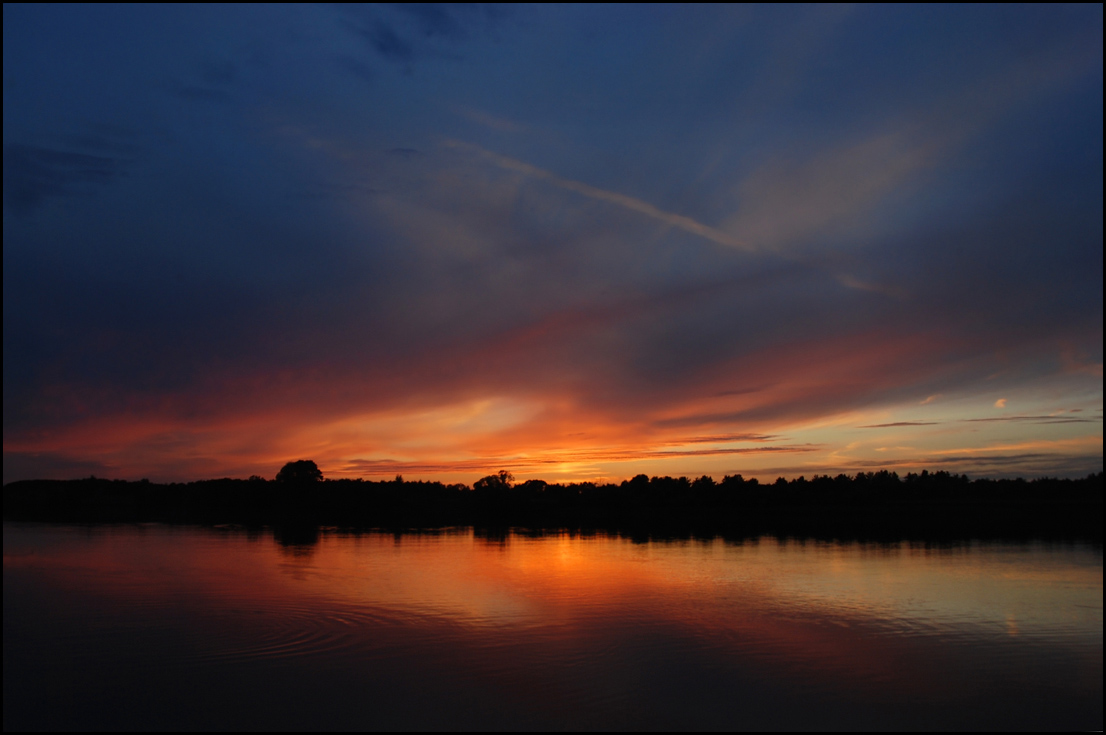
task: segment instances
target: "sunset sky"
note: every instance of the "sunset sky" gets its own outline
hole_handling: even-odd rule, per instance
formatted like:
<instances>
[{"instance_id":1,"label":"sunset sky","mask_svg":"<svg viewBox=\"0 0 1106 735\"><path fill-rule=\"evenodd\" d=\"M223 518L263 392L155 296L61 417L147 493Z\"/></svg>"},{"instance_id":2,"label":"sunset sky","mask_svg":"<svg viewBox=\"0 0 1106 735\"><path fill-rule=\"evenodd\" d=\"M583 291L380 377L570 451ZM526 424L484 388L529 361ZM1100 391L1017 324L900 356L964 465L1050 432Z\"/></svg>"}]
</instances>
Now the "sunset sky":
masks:
<instances>
[{"instance_id":1,"label":"sunset sky","mask_svg":"<svg viewBox=\"0 0 1106 735\"><path fill-rule=\"evenodd\" d=\"M1103 468L1103 6L508 6L4 6L4 480L100 476L162 481L274 475L287 460L314 458L326 476L471 481L502 468L522 479L618 481L637 474L780 476L941 469L977 476L1080 476Z\"/></svg>"}]
</instances>

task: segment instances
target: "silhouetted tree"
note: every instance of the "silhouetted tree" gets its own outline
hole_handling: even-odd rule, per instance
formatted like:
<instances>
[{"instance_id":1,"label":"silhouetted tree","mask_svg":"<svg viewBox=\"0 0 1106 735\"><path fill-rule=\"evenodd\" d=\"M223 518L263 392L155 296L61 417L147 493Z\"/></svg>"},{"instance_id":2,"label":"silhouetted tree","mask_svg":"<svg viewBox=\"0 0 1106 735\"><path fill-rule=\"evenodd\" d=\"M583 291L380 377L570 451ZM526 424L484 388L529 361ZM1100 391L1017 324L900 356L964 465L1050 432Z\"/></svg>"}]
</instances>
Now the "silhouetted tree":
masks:
<instances>
[{"instance_id":1,"label":"silhouetted tree","mask_svg":"<svg viewBox=\"0 0 1106 735\"><path fill-rule=\"evenodd\" d=\"M286 463L275 477L276 482L301 484L323 481L323 475L313 460L300 460Z\"/></svg>"},{"instance_id":2,"label":"silhouetted tree","mask_svg":"<svg viewBox=\"0 0 1106 735\"><path fill-rule=\"evenodd\" d=\"M490 475L476 481L472 488L477 491L496 490L505 490L510 488L514 477L511 473L505 470L501 470L495 475Z\"/></svg>"}]
</instances>

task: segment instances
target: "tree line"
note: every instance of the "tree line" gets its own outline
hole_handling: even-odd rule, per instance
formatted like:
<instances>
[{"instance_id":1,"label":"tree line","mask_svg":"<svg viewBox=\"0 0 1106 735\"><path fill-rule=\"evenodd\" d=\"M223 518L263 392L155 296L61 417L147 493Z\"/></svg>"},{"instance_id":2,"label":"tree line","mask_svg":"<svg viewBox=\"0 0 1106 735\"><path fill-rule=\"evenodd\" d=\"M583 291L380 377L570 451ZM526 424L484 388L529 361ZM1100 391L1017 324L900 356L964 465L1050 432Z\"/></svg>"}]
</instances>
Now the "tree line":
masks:
<instances>
[{"instance_id":1,"label":"tree line","mask_svg":"<svg viewBox=\"0 0 1106 735\"><path fill-rule=\"evenodd\" d=\"M471 484L403 480L326 479L313 460L297 460L284 466L273 481L258 477L161 484L95 478L65 481L41 480L13 482L4 487L4 519L85 522L163 521L193 523L300 524L342 527L423 528L464 525L505 527L601 529L634 533L773 533L844 537L933 537L1102 538L1102 472L1079 479L974 479L943 471L899 474L887 470L835 476L821 475L764 483L737 475L695 478L639 475L619 483L516 481L508 470L484 477Z\"/></svg>"}]
</instances>

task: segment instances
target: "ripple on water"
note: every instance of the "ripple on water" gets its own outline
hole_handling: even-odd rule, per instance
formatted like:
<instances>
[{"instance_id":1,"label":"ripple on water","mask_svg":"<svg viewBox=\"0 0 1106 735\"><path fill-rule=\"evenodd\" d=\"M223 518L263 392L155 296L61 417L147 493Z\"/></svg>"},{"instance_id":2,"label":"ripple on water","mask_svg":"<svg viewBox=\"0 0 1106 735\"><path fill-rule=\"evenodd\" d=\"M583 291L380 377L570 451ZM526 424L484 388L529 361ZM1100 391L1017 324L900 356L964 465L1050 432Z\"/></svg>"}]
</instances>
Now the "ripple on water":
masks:
<instances>
[{"instance_id":1,"label":"ripple on water","mask_svg":"<svg viewBox=\"0 0 1106 735\"><path fill-rule=\"evenodd\" d=\"M229 663L317 656L331 657L358 650L387 647L388 641L379 634L382 630L400 624L395 618L376 610L325 605L316 600L301 601L288 600L262 608L229 606L220 610L217 617L209 616L202 627L203 636L193 641L192 662L196 664Z\"/></svg>"}]
</instances>

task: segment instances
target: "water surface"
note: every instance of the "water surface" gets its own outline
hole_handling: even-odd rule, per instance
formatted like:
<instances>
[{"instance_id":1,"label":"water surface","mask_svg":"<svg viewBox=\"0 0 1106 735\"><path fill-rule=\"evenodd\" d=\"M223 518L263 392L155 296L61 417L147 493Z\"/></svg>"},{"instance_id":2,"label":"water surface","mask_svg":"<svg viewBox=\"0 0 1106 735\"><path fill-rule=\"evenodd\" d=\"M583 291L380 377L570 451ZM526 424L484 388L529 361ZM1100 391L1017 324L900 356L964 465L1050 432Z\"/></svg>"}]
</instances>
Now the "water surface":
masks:
<instances>
[{"instance_id":1,"label":"water surface","mask_svg":"<svg viewBox=\"0 0 1106 735\"><path fill-rule=\"evenodd\" d=\"M913 728L1102 729L1102 549L1088 545L969 544L939 547L760 540L649 542L565 534L484 539L469 530L416 535L324 533L309 544L280 543L269 533L154 525L91 528L4 524L4 729L177 728L375 729L586 728L676 729Z\"/></svg>"}]
</instances>

